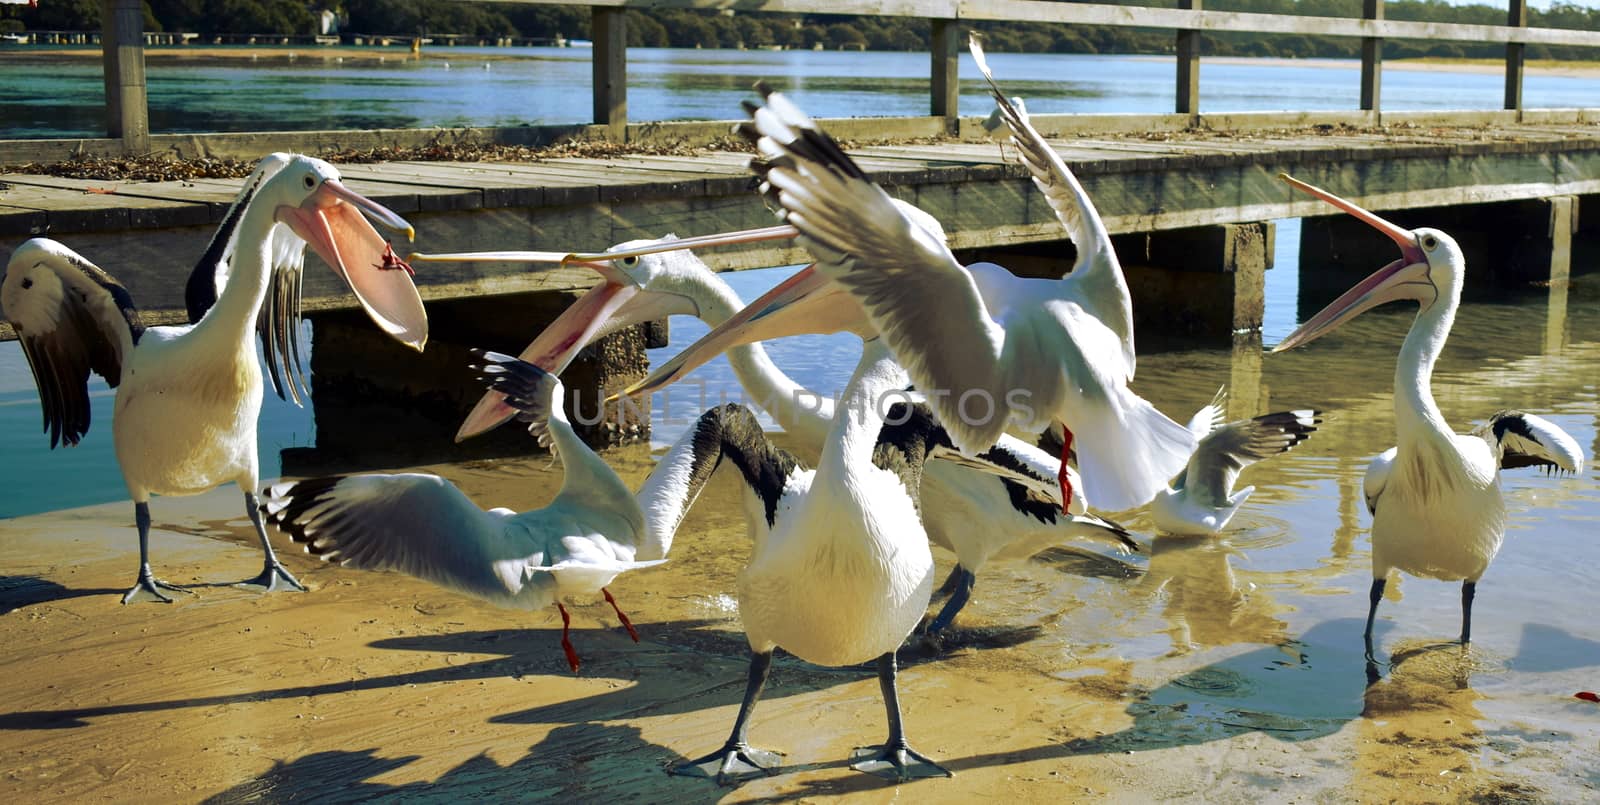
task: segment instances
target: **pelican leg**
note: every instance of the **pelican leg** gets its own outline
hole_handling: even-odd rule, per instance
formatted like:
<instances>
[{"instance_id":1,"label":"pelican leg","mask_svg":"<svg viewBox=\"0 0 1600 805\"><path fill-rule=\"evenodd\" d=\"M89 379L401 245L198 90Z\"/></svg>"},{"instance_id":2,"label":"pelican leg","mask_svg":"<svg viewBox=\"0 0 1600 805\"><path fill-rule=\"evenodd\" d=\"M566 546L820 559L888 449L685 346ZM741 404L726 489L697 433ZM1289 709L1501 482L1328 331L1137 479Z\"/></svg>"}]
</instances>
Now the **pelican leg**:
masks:
<instances>
[{"instance_id":1,"label":"pelican leg","mask_svg":"<svg viewBox=\"0 0 1600 805\"><path fill-rule=\"evenodd\" d=\"M1476 581L1463 581L1461 596L1463 617L1460 641L1464 645L1470 643L1471 619L1471 610L1475 595Z\"/></svg>"},{"instance_id":2,"label":"pelican leg","mask_svg":"<svg viewBox=\"0 0 1600 805\"><path fill-rule=\"evenodd\" d=\"M938 649L942 634L951 624L956 616L968 603L975 584L975 574L958 564L952 573L951 580L955 582L954 590L949 600L924 631L924 641Z\"/></svg>"},{"instance_id":3,"label":"pelican leg","mask_svg":"<svg viewBox=\"0 0 1600 805\"><path fill-rule=\"evenodd\" d=\"M162 589L187 594L193 594L188 590L154 578L148 559L148 543L151 520L147 502L140 502L136 504L136 523L138 531L140 552L140 570L136 584L126 592L120 602L125 605L137 601L157 601L165 603L172 603L172 599L161 593Z\"/></svg>"},{"instance_id":4,"label":"pelican leg","mask_svg":"<svg viewBox=\"0 0 1600 805\"><path fill-rule=\"evenodd\" d=\"M711 754L668 767L667 773L673 775L713 778L720 785L733 784L753 776L774 774L781 762L782 754L751 747L747 741L748 722L768 676L772 654L752 652L746 691L733 730L724 746Z\"/></svg>"},{"instance_id":5,"label":"pelican leg","mask_svg":"<svg viewBox=\"0 0 1600 805\"><path fill-rule=\"evenodd\" d=\"M246 490L244 495L247 512L255 528L264 553L264 568L257 577L241 582L237 586L259 587L264 592L272 592L288 588L292 588L304 593L307 589L279 562L269 541L261 518L259 501L252 491Z\"/></svg>"},{"instance_id":6,"label":"pelican leg","mask_svg":"<svg viewBox=\"0 0 1600 805\"><path fill-rule=\"evenodd\" d=\"M570 615L561 603L557 602L557 606L563 622L561 645L572 672L577 673L581 665L580 659L570 639Z\"/></svg>"},{"instance_id":7,"label":"pelican leg","mask_svg":"<svg viewBox=\"0 0 1600 805\"><path fill-rule=\"evenodd\" d=\"M606 588L602 588L603 597L613 608L620 620L635 643L639 643L639 636L637 631L627 616L621 611L611 593Z\"/></svg>"},{"instance_id":8,"label":"pelican leg","mask_svg":"<svg viewBox=\"0 0 1600 805\"><path fill-rule=\"evenodd\" d=\"M949 777L953 774L910 747L904 735L896 687L897 668L895 653L891 650L877 660L880 683L888 715L889 737L882 747L860 747L852 753L852 769L900 782L929 777Z\"/></svg>"},{"instance_id":9,"label":"pelican leg","mask_svg":"<svg viewBox=\"0 0 1600 805\"><path fill-rule=\"evenodd\" d=\"M1366 652L1365 657L1369 663L1375 662L1374 651L1372 640L1372 636L1377 608L1383 596L1386 585L1386 578L1378 578L1373 580L1369 594L1369 612L1366 623L1364 634Z\"/></svg>"}]
</instances>

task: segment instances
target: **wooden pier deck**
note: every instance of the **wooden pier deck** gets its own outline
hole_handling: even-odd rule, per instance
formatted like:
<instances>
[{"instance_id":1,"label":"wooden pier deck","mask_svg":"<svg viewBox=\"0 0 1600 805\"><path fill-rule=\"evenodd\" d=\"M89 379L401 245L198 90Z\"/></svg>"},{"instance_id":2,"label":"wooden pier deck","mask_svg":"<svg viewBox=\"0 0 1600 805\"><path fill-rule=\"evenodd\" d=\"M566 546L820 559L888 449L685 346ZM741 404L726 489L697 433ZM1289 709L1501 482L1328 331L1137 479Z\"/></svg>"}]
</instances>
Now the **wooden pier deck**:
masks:
<instances>
[{"instance_id":1,"label":"wooden pier deck","mask_svg":"<svg viewBox=\"0 0 1600 805\"><path fill-rule=\"evenodd\" d=\"M1329 208L1292 193L1276 176L1286 171L1381 211L1600 194L1600 120L1576 114L1539 123L1357 129L1324 126L1302 130L1112 134L1054 139L1055 147L1083 182L1113 233L1146 232L1327 214ZM701 234L774 222L751 190L744 152L704 151L692 155L566 158L514 163L399 162L339 165L350 186L407 216L419 234L414 250L435 251L491 248L596 249L635 238ZM181 316L184 279L242 182L221 180L144 183L0 173L0 261L27 236L48 235L69 244L123 280L151 322ZM942 220L956 249L994 248L1060 240L1064 235L1022 167L993 142L952 140L856 146L852 154L874 178ZM427 266L416 278L426 300L584 287L593 280L579 271L531 273L509 266ZM729 270L801 262L804 253L781 244L705 255L714 268ZM354 303L327 271L307 271L307 310L346 308Z\"/></svg>"}]
</instances>

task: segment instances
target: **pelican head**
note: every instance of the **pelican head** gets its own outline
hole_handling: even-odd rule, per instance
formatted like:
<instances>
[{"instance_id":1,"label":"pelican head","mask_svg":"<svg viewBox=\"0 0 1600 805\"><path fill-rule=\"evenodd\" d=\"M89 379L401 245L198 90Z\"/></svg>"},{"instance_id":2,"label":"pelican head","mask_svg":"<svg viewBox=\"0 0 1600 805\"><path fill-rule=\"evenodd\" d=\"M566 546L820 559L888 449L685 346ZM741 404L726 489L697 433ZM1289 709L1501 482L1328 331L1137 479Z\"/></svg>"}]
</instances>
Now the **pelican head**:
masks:
<instances>
[{"instance_id":1,"label":"pelican head","mask_svg":"<svg viewBox=\"0 0 1600 805\"><path fill-rule=\"evenodd\" d=\"M247 184L258 183L252 201L272 208L274 221L284 225L313 250L350 287L370 317L389 335L421 352L427 340L427 318L407 266L396 257L388 241L378 234L367 218L406 236L408 242L414 238L414 228L395 212L345 187L335 166L313 157L278 153L264 158Z\"/></svg>"},{"instance_id":2,"label":"pelican head","mask_svg":"<svg viewBox=\"0 0 1600 805\"><path fill-rule=\"evenodd\" d=\"M1333 330L1367 310L1390 301L1416 300L1425 311L1442 299L1459 300L1466 261L1459 246L1448 234L1434 228L1404 229L1336 195L1283 174L1283 179L1293 187L1325 201L1373 227L1394 241L1401 251L1401 257L1365 278L1315 315L1273 348L1274 354L1309 342Z\"/></svg>"},{"instance_id":3,"label":"pelican head","mask_svg":"<svg viewBox=\"0 0 1600 805\"><path fill-rule=\"evenodd\" d=\"M691 250L794 237L793 227L780 226L715 235L680 239L671 235L658 239L628 241L596 254L536 251L472 252L410 255L411 262L509 262L585 268L597 274L600 280L552 322L518 355L522 360L559 375L585 346L625 327L674 315L700 315L699 305L691 289L697 273L711 271ZM517 413L504 403L502 394L492 391L483 396L456 433L457 442L493 429Z\"/></svg>"}]
</instances>

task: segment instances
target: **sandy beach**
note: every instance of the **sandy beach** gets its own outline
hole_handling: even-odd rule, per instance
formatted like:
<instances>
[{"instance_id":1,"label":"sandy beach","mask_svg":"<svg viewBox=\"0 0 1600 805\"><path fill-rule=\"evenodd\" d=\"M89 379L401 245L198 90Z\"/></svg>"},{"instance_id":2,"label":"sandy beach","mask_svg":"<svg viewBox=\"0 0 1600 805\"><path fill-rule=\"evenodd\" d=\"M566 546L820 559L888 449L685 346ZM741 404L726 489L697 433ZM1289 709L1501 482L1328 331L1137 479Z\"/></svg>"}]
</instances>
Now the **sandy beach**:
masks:
<instances>
[{"instance_id":1,"label":"sandy beach","mask_svg":"<svg viewBox=\"0 0 1600 805\"><path fill-rule=\"evenodd\" d=\"M338 802L392 794L442 799L686 802L1007 800L1348 801L1587 800L1600 780L1591 763L1598 733L1592 704L1570 699L1550 705L1568 724L1537 721L1490 731L1468 677L1474 667L1506 663L1505 656L1400 642L1396 669L1370 690L1362 677L1357 612L1290 635L1292 610L1265 593L1271 577L1194 542L1131 563L1070 550L986 571L946 657L902 651L901 694L911 741L956 774L898 788L846 767L851 748L882 741L886 725L877 683L869 669L820 669L781 655L751 728L752 743L788 754L782 773L733 788L663 774L666 765L708 752L723 742L743 690L746 650L730 590L747 549L733 491L720 477L690 516L667 566L620 577L611 588L644 637L634 645L602 601L574 608L574 642L585 666L574 675L562 659L558 615L497 610L403 576L360 572L319 563L275 533L281 554L311 592L261 595L226 585L256 573L261 560L235 488L154 503L153 561L160 576L196 588L173 605L118 605L137 563L127 502L0 521L0 665L8 681L0 695L0 791L15 801ZM560 470L536 458L435 466L483 504L533 507L552 494ZM607 453L626 480L636 484L650 465L645 449Z\"/></svg>"}]
</instances>

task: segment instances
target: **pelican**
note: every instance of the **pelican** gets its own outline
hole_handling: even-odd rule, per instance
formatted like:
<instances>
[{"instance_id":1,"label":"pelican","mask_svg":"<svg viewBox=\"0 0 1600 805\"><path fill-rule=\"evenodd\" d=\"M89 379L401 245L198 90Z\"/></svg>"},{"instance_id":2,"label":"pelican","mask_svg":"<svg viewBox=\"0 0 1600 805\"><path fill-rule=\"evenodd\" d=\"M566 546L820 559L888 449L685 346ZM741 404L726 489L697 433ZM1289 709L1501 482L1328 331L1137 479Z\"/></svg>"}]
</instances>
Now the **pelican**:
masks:
<instances>
[{"instance_id":1,"label":"pelican","mask_svg":"<svg viewBox=\"0 0 1600 805\"><path fill-rule=\"evenodd\" d=\"M794 236L792 227L773 227L713 236L630 241L603 253L575 255L550 252L524 251L410 255L412 262L481 261L566 264L586 267L601 275L602 281L542 331L519 356L558 373L584 346L623 327L669 315L694 315L716 328L745 306L731 288L690 250ZM1139 546L1119 524L1088 514L1080 484L1068 484L1073 494L1064 514L1060 502L982 469L962 465L954 453L925 464L919 494L924 524L933 543L953 552L959 560L948 582L954 594L923 631L934 643L970 599L978 571L992 558L1020 558L1068 541L1087 540L1137 552ZM729 362L749 398L769 412L787 432L812 451L821 451L834 415L832 400L804 388L787 376L772 362L759 342L729 348ZM988 457L1035 476L1051 479L1058 474L1058 461L1037 448L1005 434ZM502 423L514 413L493 390L480 401L458 431L457 439L472 437ZM866 320L847 294L837 293L827 303L856 311L859 323ZM923 225L943 234L936 220L912 206L910 213ZM693 367L675 363L679 375Z\"/></svg>"},{"instance_id":2,"label":"pelican","mask_svg":"<svg viewBox=\"0 0 1600 805\"><path fill-rule=\"evenodd\" d=\"M1433 368L1453 324L1465 278L1465 258L1455 241L1446 233L1427 227L1409 231L1329 192L1284 175L1287 183L1344 211L1389 237L1401 250L1401 258L1378 270L1324 308L1272 349L1276 353L1309 343L1367 310L1392 300L1417 300L1419 311L1404 341L1395 369L1394 402L1398 443L1373 460L1364 478L1364 495L1372 518L1372 581L1365 635L1368 662L1373 663L1372 630L1390 570L1447 581L1461 580L1462 625L1460 643L1469 644L1475 586L1502 545L1506 517L1499 476L1502 469L1533 465L1573 473L1582 472L1585 457L1575 441L1555 424L1531 414L1502 410L1470 435L1454 434L1430 393Z\"/></svg>"},{"instance_id":3,"label":"pelican","mask_svg":"<svg viewBox=\"0 0 1600 805\"><path fill-rule=\"evenodd\" d=\"M1197 437L1197 446L1186 467L1151 503L1151 512L1157 528L1164 533L1181 536L1206 536L1221 532L1254 491L1253 485L1233 493L1233 486L1243 468L1269 457L1288 451L1309 437L1320 423L1320 412L1310 409L1279 412L1226 423L1222 422L1224 393L1220 391L1212 403L1202 408L1189 422L1188 427Z\"/></svg>"},{"instance_id":4,"label":"pelican","mask_svg":"<svg viewBox=\"0 0 1600 805\"><path fill-rule=\"evenodd\" d=\"M520 514L504 507L484 511L450 482L431 474L376 474L328 477L276 484L264 490L267 519L322 559L365 570L395 570L502 607L535 610L555 604L563 621L561 647L574 674L582 663L570 639L570 616L562 601L601 593L636 643L639 634L606 587L622 572L662 564L672 536L646 527L646 515L621 478L575 434L565 414L563 387L553 374L509 356L482 351L484 379L519 407L539 445L551 448L562 462L564 478L561 490L547 506Z\"/></svg>"},{"instance_id":5,"label":"pelican","mask_svg":"<svg viewBox=\"0 0 1600 805\"><path fill-rule=\"evenodd\" d=\"M232 232L219 236L196 272L209 277L225 255L228 282L196 324L141 328L130 294L118 281L64 245L44 237L27 241L13 252L0 285L0 303L17 331L38 388L51 444L76 445L89 429L88 376L92 370L116 388L112 427L117 458L135 508L140 550L138 581L121 599L124 604L137 600L172 602L161 590L183 591L155 577L149 563L150 496L199 494L231 480L239 486L265 556L262 574L244 583L273 590L283 586L305 589L276 559L257 512L258 461L255 429L264 389L252 331L270 286L298 288L298 281L281 275L299 272L305 244L309 244L355 292L370 316L395 338L420 351L426 339L426 317L407 273L376 268L389 247L361 214L411 237L412 227L392 211L344 187L334 166L303 155L273 154L257 166L223 225Z\"/></svg>"},{"instance_id":6,"label":"pelican","mask_svg":"<svg viewBox=\"0 0 1600 805\"><path fill-rule=\"evenodd\" d=\"M780 216L800 230L802 243L819 261L814 270L848 290L858 302L962 450L972 455L993 445L1011 421L1033 433L1060 421L1065 431L1062 467L1078 433L1084 443L1076 451L1088 501L1101 509L1122 510L1145 504L1185 465L1196 444L1194 435L1127 388L1135 369L1130 298L1107 233L1087 196L1059 157L991 84L1021 155L1080 252L1072 273L1062 280L1021 279L995 264L960 265L943 241L911 218L793 103L760 84L766 106L746 105L753 120L740 128L761 154L751 165L763 178L762 190L782 208ZM972 52L987 75L981 52L974 41ZM1063 502L1071 497L1062 474Z\"/></svg>"}]
</instances>

